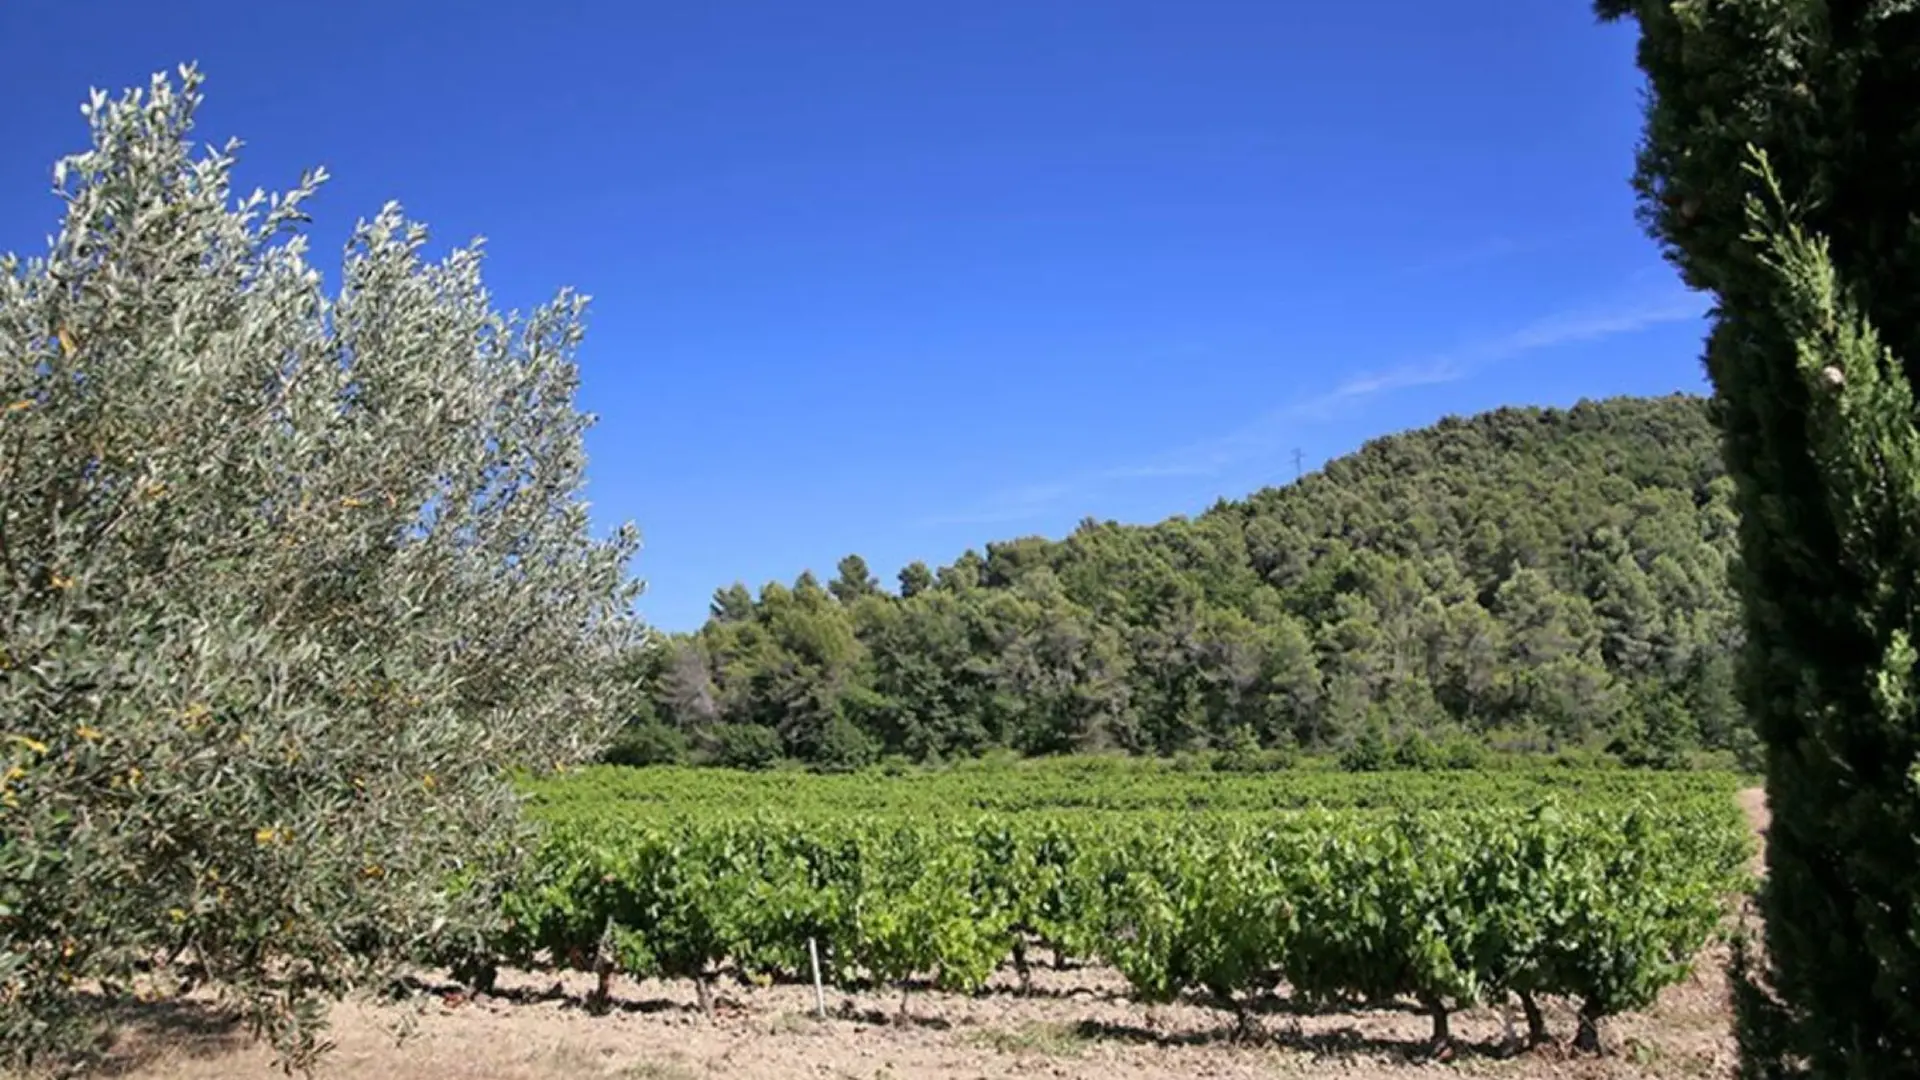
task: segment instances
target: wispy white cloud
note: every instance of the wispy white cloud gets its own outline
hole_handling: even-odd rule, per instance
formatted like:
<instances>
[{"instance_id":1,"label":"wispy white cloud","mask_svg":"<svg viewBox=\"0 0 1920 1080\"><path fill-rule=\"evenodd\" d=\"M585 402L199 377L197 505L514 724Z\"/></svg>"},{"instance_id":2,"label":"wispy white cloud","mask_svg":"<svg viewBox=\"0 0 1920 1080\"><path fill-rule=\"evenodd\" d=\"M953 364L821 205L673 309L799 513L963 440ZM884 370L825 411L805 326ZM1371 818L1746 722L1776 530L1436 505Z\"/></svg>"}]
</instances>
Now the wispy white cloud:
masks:
<instances>
[{"instance_id":1,"label":"wispy white cloud","mask_svg":"<svg viewBox=\"0 0 1920 1080\"><path fill-rule=\"evenodd\" d=\"M1292 404L1279 411L1284 416L1302 418L1318 418L1328 415L1339 405L1399 390L1449 383L1464 378L1468 371L1459 363L1451 359L1440 359L1404 365L1385 371L1356 375L1323 393Z\"/></svg>"},{"instance_id":2,"label":"wispy white cloud","mask_svg":"<svg viewBox=\"0 0 1920 1080\"><path fill-rule=\"evenodd\" d=\"M996 492L972 508L923 518L917 524L924 526L967 524L1000 524L1029 519L1041 515L1083 492L1082 485L1072 482L1056 482L1023 485Z\"/></svg>"},{"instance_id":3,"label":"wispy white cloud","mask_svg":"<svg viewBox=\"0 0 1920 1080\"><path fill-rule=\"evenodd\" d=\"M1489 343L1478 358L1482 363L1508 359L1521 354L1562 345L1601 339L1637 332L1654 326L1697 318L1707 313L1710 301L1702 294L1675 291L1644 303L1620 308L1567 313L1536 322L1505 338Z\"/></svg>"},{"instance_id":4,"label":"wispy white cloud","mask_svg":"<svg viewBox=\"0 0 1920 1080\"><path fill-rule=\"evenodd\" d=\"M1552 238L1538 237L1522 240L1507 236L1494 236L1479 242L1412 262L1400 268L1399 273L1412 276L1424 275L1446 270L1457 270L1501 260L1550 246Z\"/></svg>"},{"instance_id":5,"label":"wispy white cloud","mask_svg":"<svg viewBox=\"0 0 1920 1080\"><path fill-rule=\"evenodd\" d=\"M1495 364L1568 345L1597 341L1702 316L1709 306L1704 295L1668 290L1650 298L1557 313L1502 334L1382 370L1355 374L1327 389L1297 398L1221 435L1194 442L1147 461L1104 469L1060 482L1023 485L995 492L972 509L921 520L920 525L1001 524L1041 517L1074 501L1083 501L1101 486L1118 483L1217 475L1233 465L1283 452L1302 428L1323 422L1385 394L1459 381Z\"/></svg>"},{"instance_id":6,"label":"wispy white cloud","mask_svg":"<svg viewBox=\"0 0 1920 1080\"><path fill-rule=\"evenodd\" d=\"M1386 369L1356 374L1326 390L1304 396L1268 412L1226 434L1183 446L1154 461L1109 470L1102 475L1113 480L1211 475L1241 461L1278 451L1304 425L1325 421L1381 395L1458 381L1494 364L1572 344L1601 340L1701 316L1708 302L1698 294L1665 292L1634 302L1562 312L1535 321L1510 332Z\"/></svg>"},{"instance_id":7,"label":"wispy white cloud","mask_svg":"<svg viewBox=\"0 0 1920 1080\"><path fill-rule=\"evenodd\" d=\"M1202 475L1213 471L1209 465L1171 461L1164 463L1117 467L1100 471L1098 478L1110 480L1144 480Z\"/></svg>"},{"instance_id":8,"label":"wispy white cloud","mask_svg":"<svg viewBox=\"0 0 1920 1080\"><path fill-rule=\"evenodd\" d=\"M1100 479L1111 481L1134 481L1215 475L1238 462L1279 451L1288 438L1302 426L1330 418L1343 408L1375 396L1401 390L1447 383L1465 377L1467 370L1456 361L1438 359L1355 375L1329 389L1278 407L1231 431L1179 447L1151 461L1106 469L1099 474Z\"/></svg>"},{"instance_id":9,"label":"wispy white cloud","mask_svg":"<svg viewBox=\"0 0 1920 1080\"><path fill-rule=\"evenodd\" d=\"M1557 250L1586 241L1607 229L1590 224L1566 228L1533 231L1517 234L1494 234L1479 240L1417 258L1397 268L1396 276L1421 277L1443 272L1455 272Z\"/></svg>"}]
</instances>

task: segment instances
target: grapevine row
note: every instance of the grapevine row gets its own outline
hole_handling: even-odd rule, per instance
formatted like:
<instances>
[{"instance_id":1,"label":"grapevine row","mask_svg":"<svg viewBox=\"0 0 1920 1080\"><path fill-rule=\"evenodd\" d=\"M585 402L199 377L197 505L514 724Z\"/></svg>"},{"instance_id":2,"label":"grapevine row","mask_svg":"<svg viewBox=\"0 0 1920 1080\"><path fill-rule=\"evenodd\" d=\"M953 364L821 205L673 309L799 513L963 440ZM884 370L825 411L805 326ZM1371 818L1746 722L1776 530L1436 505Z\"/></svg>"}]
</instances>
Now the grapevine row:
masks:
<instances>
[{"instance_id":1,"label":"grapevine row","mask_svg":"<svg viewBox=\"0 0 1920 1080\"><path fill-rule=\"evenodd\" d=\"M1149 811L1275 811L1313 808L1336 809L1414 810L1532 804L1552 795L1585 804L1643 797L1727 802L1739 785L1739 777L1726 773L1547 768L1431 773L1411 771L1360 774L1308 769L1256 775L1177 770L1155 761L1101 758L1064 758L1005 764L978 763L889 777L876 770L850 775L821 775L794 771L752 772L678 767L635 769L603 767L527 784L536 812L562 816L624 806L657 811L733 811L742 807L778 806L789 813L818 808L834 814L955 811L1011 813L1047 810Z\"/></svg>"},{"instance_id":2,"label":"grapevine row","mask_svg":"<svg viewBox=\"0 0 1920 1080\"><path fill-rule=\"evenodd\" d=\"M1578 1004L1581 1043L1595 1043L1603 1017L1643 1006L1684 973L1717 927L1727 895L1740 886L1751 842L1730 803L1675 807L1643 805L1410 813L1389 817L1313 812L1282 816L1036 814L870 820L759 816L649 821L590 819L554 823L523 881L501 901L513 927L483 962L598 971L602 999L614 974L694 980L704 1007L723 964L751 977L805 978L809 938L820 944L826 979L840 986L931 977L940 987L972 992L1009 959L1024 976L1026 948L1036 944L1113 965L1147 1001L1199 995L1239 1014L1257 994L1281 990L1313 1006L1409 997L1431 1014L1436 1044L1448 1041L1450 1014L1477 1001L1519 1000L1536 1039L1545 1037L1538 1002L1553 995Z\"/></svg>"}]
</instances>

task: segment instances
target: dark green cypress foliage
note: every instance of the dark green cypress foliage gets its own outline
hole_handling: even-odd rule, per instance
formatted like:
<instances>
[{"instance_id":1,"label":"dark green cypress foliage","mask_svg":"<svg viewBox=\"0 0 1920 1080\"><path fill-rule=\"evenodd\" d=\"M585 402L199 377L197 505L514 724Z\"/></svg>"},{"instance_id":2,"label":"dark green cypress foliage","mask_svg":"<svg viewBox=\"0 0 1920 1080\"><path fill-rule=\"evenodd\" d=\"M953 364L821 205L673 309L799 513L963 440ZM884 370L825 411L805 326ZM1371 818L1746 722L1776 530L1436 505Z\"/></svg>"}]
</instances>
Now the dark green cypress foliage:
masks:
<instances>
[{"instance_id":1,"label":"dark green cypress foliage","mask_svg":"<svg viewBox=\"0 0 1920 1080\"><path fill-rule=\"evenodd\" d=\"M1911 2L1814 0L1601 0L1601 16L1638 18L1640 63L1652 86L1637 176L1645 221L1690 283L1718 299L1706 355L1729 472L1737 483L1747 640L1742 696L1763 747L1773 818L1761 908L1766 920L1765 953L1737 995L1746 1076L1920 1076L1920 743L1912 637L1920 603L1920 437L1915 430L1913 382L1920 363L1920 14Z\"/></svg>"}]
</instances>

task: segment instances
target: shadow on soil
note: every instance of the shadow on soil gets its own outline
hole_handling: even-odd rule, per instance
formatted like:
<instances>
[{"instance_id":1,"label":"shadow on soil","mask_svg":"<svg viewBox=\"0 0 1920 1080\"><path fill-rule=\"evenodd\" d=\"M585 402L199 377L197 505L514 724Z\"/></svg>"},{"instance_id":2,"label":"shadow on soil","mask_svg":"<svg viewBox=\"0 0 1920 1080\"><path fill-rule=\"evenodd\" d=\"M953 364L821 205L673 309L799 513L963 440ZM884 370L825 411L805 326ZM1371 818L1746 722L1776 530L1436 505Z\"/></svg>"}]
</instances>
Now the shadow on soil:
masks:
<instances>
[{"instance_id":1,"label":"shadow on soil","mask_svg":"<svg viewBox=\"0 0 1920 1080\"><path fill-rule=\"evenodd\" d=\"M857 1007L851 1000L845 1000L832 1014L838 1018L876 1026L913 1027L928 1030L945 1031L952 1030L953 1024L945 1018L915 1015L910 1009L905 1015L896 1010Z\"/></svg>"},{"instance_id":2,"label":"shadow on soil","mask_svg":"<svg viewBox=\"0 0 1920 1080\"><path fill-rule=\"evenodd\" d=\"M629 1016L650 1016L662 1013L700 1014L700 1007L664 998L626 998L614 992L605 1001L595 1002L591 994L573 994L559 980L545 986L510 986L479 995L460 983L418 978L410 975L396 980L387 988L386 1000L395 1001L410 997L436 997L448 1008L458 1008L470 1002L502 1001L510 1005L557 1005L564 1009L575 1009L598 1016L621 1012ZM716 1009L739 1008L738 1003L722 994L713 999Z\"/></svg>"},{"instance_id":3,"label":"shadow on soil","mask_svg":"<svg viewBox=\"0 0 1920 1080\"><path fill-rule=\"evenodd\" d=\"M1505 1042L1472 1042L1456 1039L1444 1053L1437 1056L1429 1043L1366 1036L1351 1028L1307 1034L1294 1027L1269 1028L1257 1024L1224 1024L1215 1028L1169 1034L1134 1025L1082 1020L1072 1028L1078 1038L1167 1047L1228 1046L1272 1048L1307 1054L1319 1058L1346 1059L1360 1057L1391 1059L1403 1063L1420 1063L1441 1060L1457 1063L1466 1060L1508 1060L1525 1051Z\"/></svg>"},{"instance_id":4,"label":"shadow on soil","mask_svg":"<svg viewBox=\"0 0 1920 1080\"><path fill-rule=\"evenodd\" d=\"M88 1008L118 1033L102 1059L88 1071L89 1075L111 1077L135 1073L164 1057L203 1059L222 1057L254 1043L253 1036L237 1015L206 1002L169 1000L145 1003L133 1001L96 999Z\"/></svg>"}]
</instances>

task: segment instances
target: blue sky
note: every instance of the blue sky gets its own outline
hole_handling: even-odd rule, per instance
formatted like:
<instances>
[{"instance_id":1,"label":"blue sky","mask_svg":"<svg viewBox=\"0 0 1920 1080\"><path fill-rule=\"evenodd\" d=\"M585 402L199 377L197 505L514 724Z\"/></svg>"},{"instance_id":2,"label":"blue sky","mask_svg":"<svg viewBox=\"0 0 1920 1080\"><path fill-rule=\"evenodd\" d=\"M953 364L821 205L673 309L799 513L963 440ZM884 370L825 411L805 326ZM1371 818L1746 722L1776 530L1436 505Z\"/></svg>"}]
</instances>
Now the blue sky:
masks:
<instances>
[{"instance_id":1,"label":"blue sky","mask_svg":"<svg viewBox=\"0 0 1920 1080\"><path fill-rule=\"evenodd\" d=\"M194 2L136 5L10 0L0 6L0 63L11 77L0 129L0 250L39 250L56 221L49 166L85 140L78 106L91 85L117 90L190 60L208 76L201 135L243 138L241 183L284 189L312 164L330 171L312 234L327 266L353 221L395 198L447 245L486 236L490 284L504 304L529 308L566 284L593 295L581 398L602 419L589 440L596 524L638 523L647 618L671 630L696 626L717 585L786 580L857 550L887 579L909 559L939 563L993 538L1066 532L1083 516L1145 523L1293 478L1296 449L1310 467L1377 435L1503 404L1568 404L1582 397L1704 389L1697 358L1706 301L1685 291L1635 224L1628 179L1640 110L1630 26L1597 27L1581 0L1363 0L1313 5L1254 0L715 1L707 3Z\"/></svg>"}]
</instances>

